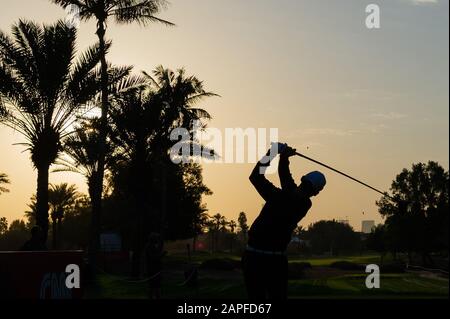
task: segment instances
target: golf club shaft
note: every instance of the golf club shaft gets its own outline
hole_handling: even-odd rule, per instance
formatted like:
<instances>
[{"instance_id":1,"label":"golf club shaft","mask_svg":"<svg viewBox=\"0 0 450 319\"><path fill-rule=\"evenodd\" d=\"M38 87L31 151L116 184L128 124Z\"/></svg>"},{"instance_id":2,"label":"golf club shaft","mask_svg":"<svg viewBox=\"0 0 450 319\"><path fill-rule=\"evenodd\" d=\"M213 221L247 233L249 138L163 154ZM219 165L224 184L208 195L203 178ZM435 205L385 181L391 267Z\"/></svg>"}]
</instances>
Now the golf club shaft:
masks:
<instances>
[{"instance_id":1,"label":"golf club shaft","mask_svg":"<svg viewBox=\"0 0 450 319\"><path fill-rule=\"evenodd\" d=\"M387 193L379 190L363 182L344 173L325 164L306 156L300 153L296 152L295 154L301 157L320 165L329 169L346 177L356 182L373 190L392 199Z\"/></svg>"}]
</instances>

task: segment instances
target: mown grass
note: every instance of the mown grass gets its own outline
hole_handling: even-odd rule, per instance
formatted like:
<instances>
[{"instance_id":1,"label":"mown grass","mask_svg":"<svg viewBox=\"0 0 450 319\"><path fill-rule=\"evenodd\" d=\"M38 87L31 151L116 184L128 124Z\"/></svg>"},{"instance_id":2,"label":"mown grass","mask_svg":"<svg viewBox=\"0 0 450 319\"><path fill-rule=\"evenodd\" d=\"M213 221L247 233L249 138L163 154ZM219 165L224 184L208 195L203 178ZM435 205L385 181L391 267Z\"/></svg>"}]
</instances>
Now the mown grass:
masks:
<instances>
[{"instance_id":1,"label":"mown grass","mask_svg":"<svg viewBox=\"0 0 450 319\"><path fill-rule=\"evenodd\" d=\"M376 255L366 255L364 256L353 256L331 257L317 257L311 258L293 257L289 258L291 262L309 262L313 266L328 266L335 262L340 261L346 261L355 263L360 264L373 264L371 263L380 264L380 256ZM387 262L386 258L383 262Z\"/></svg>"},{"instance_id":2,"label":"mown grass","mask_svg":"<svg viewBox=\"0 0 450 319\"><path fill-rule=\"evenodd\" d=\"M448 298L449 289L448 280L426 278L413 274L386 274L380 276L380 289L368 289L365 285L366 275L348 275L331 278L312 280L302 280L290 281L289 286L289 295L293 298L364 298L364 299L377 298Z\"/></svg>"},{"instance_id":3,"label":"mown grass","mask_svg":"<svg viewBox=\"0 0 450 319\"><path fill-rule=\"evenodd\" d=\"M377 298L448 298L449 290L449 279L423 277L418 274L405 273L403 274L381 274L381 287L377 289L369 289L365 287L366 274L347 274L333 277L314 279L289 280L289 298L362 298L366 299ZM176 298L191 299L198 298L215 299L246 298L244 283L240 270L228 271L199 269L199 284L197 289L183 286L184 278L183 268L187 261L184 255L166 257L167 270L163 275L162 297L171 299ZM146 299L148 290L147 282L133 282L122 276L116 276L104 273L99 275L96 284L89 286L84 298L119 299ZM355 256L324 258L290 258L290 262L304 261L311 263L313 267L325 267L337 261L348 261L362 264L379 263L379 256L373 255ZM237 260L241 257L227 254L216 254L212 255L203 253L194 255L191 262L199 263L212 258L231 258Z\"/></svg>"}]
</instances>

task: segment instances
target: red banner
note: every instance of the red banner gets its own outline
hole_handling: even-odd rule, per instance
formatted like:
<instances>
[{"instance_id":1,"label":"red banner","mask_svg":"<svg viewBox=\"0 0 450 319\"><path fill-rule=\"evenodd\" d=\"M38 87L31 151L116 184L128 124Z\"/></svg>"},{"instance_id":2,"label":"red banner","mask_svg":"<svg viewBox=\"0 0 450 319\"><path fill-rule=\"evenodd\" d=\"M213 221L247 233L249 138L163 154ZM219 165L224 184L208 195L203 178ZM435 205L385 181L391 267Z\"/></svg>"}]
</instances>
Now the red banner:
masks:
<instances>
[{"instance_id":1,"label":"red banner","mask_svg":"<svg viewBox=\"0 0 450 319\"><path fill-rule=\"evenodd\" d=\"M11 298L42 299L77 299L82 297L83 284L82 280L83 260L83 251L44 251L42 252L0 252L0 297ZM80 284L78 289L76 286L77 279Z\"/></svg>"}]
</instances>

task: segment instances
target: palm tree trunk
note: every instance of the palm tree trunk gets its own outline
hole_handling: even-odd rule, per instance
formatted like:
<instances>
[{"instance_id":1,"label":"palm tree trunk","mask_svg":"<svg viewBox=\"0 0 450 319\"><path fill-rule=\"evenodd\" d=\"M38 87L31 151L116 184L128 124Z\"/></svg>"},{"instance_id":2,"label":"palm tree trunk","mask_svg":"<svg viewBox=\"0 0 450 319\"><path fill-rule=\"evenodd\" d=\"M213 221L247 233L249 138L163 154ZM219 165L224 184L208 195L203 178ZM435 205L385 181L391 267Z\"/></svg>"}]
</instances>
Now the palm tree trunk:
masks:
<instances>
[{"instance_id":1,"label":"palm tree trunk","mask_svg":"<svg viewBox=\"0 0 450 319\"><path fill-rule=\"evenodd\" d=\"M95 275L96 259L99 247L99 242L102 208L102 202L103 184L105 165L107 128L108 104L108 72L106 58L105 30L105 21L98 21L97 30L97 35L99 39L99 46L101 54L101 116L99 138L99 151L98 170L94 186L92 202L92 218L91 231L89 245L89 263L91 267L91 271L92 275Z\"/></svg>"},{"instance_id":2,"label":"palm tree trunk","mask_svg":"<svg viewBox=\"0 0 450 319\"><path fill-rule=\"evenodd\" d=\"M135 201L136 216L135 235L135 241L133 250L132 269L132 277L139 278L141 274L141 261L145 244L144 242L148 239L148 226L152 222L149 222L151 216L150 215L148 202L147 189L148 178L145 153L145 141L141 139L137 139L137 144L136 161L131 164L131 182L133 186L133 190Z\"/></svg>"},{"instance_id":3,"label":"palm tree trunk","mask_svg":"<svg viewBox=\"0 0 450 319\"><path fill-rule=\"evenodd\" d=\"M61 249L62 248L62 244L61 246L63 236L62 235L62 220L60 216L57 220L57 233L58 235L56 245L57 249Z\"/></svg>"},{"instance_id":4,"label":"palm tree trunk","mask_svg":"<svg viewBox=\"0 0 450 319\"><path fill-rule=\"evenodd\" d=\"M144 225L146 224L144 221L144 214L146 209L145 200L141 189L138 189L135 195L136 201L135 205L136 213L136 223L134 231L135 231L134 236L135 236L134 241L132 264L132 278L139 278L141 274L141 268L142 254L144 246Z\"/></svg>"},{"instance_id":5,"label":"palm tree trunk","mask_svg":"<svg viewBox=\"0 0 450 319\"><path fill-rule=\"evenodd\" d=\"M194 253L196 252L197 240L198 236L195 232L193 239L193 245L192 252Z\"/></svg>"},{"instance_id":6,"label":"palm tree trunk","mask_svg":"<svg viewBox=\"0 0 450 319\"><path fill-rule=\"evenodd\" d=\"M36 225L40 226L42 230L42 243L45 244L47 240L48 236L49 223L48 218L48 209L49 207L48 200L49 168L50 165L44 164L37 167L38 174L37 181L36 207Z\"/></svg>"},{"instance_id":7,"label":"palm tree trunk","mask_svg":"<svg viewBox=\"0 0 450 319\"><path fill-rule=\"evenodd\" d=\"M91 221L90 238L88 254L90 275L95 276L97 261L97 257L99 249L100 244L99 233L100 235L101 209L101 204L102 198L101 193L99 188L96 184L99 182L99 178L95 178L95 182L91 182L92 186L89 187L89 191L91 199Z\"/></svg>"},{"instance_id":8,"label":"palm tree trunk","mask_svg":"<svg viewBox=\"0 0 450 319\"><path fill-rule=\"evenodd\" d=\"M161 168L162 180L161 178L162 183L161 188L161 235L163 240L164 240L165 230L167 211L167 168L165 163L163 161Z\"/></svg>"},{"instance_id":9,"label":"palm tree trunk","mask_svg":"<svg viewBox=\"0 0 450 319\"><path fill-rule=\"evenodd\" d=\"M56 250L57 248L57 219L52 217L52 246L53 250Z\"/></svg>"}]
</instances>

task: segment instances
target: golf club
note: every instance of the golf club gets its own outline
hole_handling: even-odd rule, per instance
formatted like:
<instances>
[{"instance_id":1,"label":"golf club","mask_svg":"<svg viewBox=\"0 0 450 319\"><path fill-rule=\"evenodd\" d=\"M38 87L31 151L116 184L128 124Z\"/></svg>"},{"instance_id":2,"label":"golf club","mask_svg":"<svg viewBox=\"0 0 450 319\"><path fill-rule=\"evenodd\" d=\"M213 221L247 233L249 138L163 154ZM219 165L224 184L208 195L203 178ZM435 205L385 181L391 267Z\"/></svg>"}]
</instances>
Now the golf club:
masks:
<instances>
[{"instance_id":1,"label":"golf club","mask_svg":"<svg viewBox=\"0 0 450 319\"><path fill-rule=\"evenodd\" d=\"M329 169L346 177L356 182L373 190L381 194L386 196L392 200L394 199L386 192L381 191L351 176L325 164L311 158L300 153L296 152L295 154L298 156L313 162Z\"/></svg>"}]
</instances>

